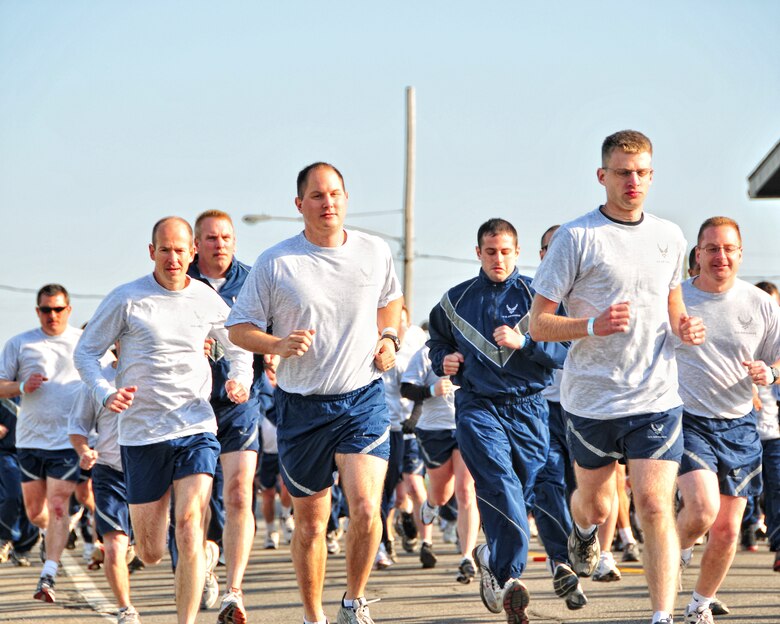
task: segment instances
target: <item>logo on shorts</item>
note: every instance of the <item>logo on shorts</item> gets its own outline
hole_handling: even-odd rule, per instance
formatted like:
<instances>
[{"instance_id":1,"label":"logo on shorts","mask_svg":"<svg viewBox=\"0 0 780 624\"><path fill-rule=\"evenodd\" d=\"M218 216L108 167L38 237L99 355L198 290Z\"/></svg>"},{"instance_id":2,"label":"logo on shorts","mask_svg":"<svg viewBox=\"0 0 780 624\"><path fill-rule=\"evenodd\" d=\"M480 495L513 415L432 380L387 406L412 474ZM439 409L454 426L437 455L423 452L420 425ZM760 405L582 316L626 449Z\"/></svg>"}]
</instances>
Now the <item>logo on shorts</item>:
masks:
<instances>
[{"instance_id":1,"label":"logo on shorts","mask_svg":"<svg viewBox=\"0 0 780 624\"><path fill-rule=\"evenodd\" d=\"M62 460L64 465L69 467L74 465L75 461L75 460L70 458L66 458Z\"/></svg>"},{"instance_id":2,"label":"logo on shorts","mask_svg":"<svg viewBox=\"0 0 780 624\"><path fill-rule=\"evenodd\" d=\"M735 467L737 468L732 469L731 473L734 478L739 478L741 472L741 468L739 467Z\"/></svg>"},{"instance_id":3,"label":"logo on shorts","mask_svg":"<svg viewBox=\"0 0 780 624\"><path fill-rule=\"evenodd\" d=\"M648 439L666 439L666 435L663 434L664 428L664 423L650 423L650 430L651 430L648 434Z\"/></svg>"}]
</instances>

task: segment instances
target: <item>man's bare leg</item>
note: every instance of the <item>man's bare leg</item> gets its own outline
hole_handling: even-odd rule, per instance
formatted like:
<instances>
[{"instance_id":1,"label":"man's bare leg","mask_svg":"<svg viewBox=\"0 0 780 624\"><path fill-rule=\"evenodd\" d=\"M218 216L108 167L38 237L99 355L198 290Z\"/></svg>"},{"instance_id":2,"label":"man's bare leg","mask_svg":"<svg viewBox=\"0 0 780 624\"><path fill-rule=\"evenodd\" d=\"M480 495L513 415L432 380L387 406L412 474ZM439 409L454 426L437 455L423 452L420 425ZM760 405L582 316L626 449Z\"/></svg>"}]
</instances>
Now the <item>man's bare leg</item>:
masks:
<instances>
[{"instance_id":1,"label":"man's bare leg","mask_svg":"<svg viewBox=\"0 0 780 624\"><path fill-rule=\"evenodd\" d=\"M257 462L257 453L253 451L237 451L220 455L224 476L223 496L226 509L226 520L223 532L223 545L225 557L227 591L234 589L240 590L254 539L254 516L252 512L252 491Z\"/></svg>"},{"instance_id":2,"label":"man's bare leg","mask_svg":"<svg viewBox=\"0 0 780 624\"><path fill-rule=\"evenodd\" d=\"M47 477L46 484L46 497L48 513L48 528L46 534L46 556L48 560L59 561L67 542L70 529L69 524L69 499L75 488L76 483L68 481Z\"/></svg>"},{"instance_id":3,"label":"man's bare leg","mask_svg":"<svg viewBox=\"0 0 780 624\"><path fill-rule=\"evenodd\" d=\"M683 502L683 506L677 517L677 524L681 548L686 549L693 547L697 539L705 534L714 523L719 513L721 499L717 475L709 470L703 469L692 471L680 476L677 480Z\"/></svg>"},{"instance_id":4,"label":"man's bare leg","mask_svg":"<svg viewBox=\"0 0 780 624\"><path fill-rule=\"evenodd\" d=\"M27 515L31 522L40 529L44 531L47 529L49 518L46 495L46 479L22 482L23 499Z\"/></svg>"},{"instance_id":5,"label":"man's bare leg","mask_svg":"<svg viewBox=\"0 0 780 624\"><path fill-rule=\"evenodd\" d=\"M629 470L631 477L635 504L645 536L645 548L643 554L643 560L652 610L672 613L676 596L680 554L679 540L675 529L674 490L679 464L673 461L646 459L629 460Z\"/></svg>"},{"instance_id":6,"label":"man's bare leg","mask_svg":"<svg viewBox=\"0 0 780 624\"><path fill-rule=\"evenodd\" d=\"M327 556L325 538L331 507L330 487L309 497L293 497L293 507L296 524L291 546L292 557L304 609L305 618L310 621L319 621L325 619L322 603L322 598Z\"/></svg>"},{"instance_id":7,"label":"man's bare leg","mask_svg":"<svg viewBox=\"0 0 780 624\"><path fill-rule=\"evenodd\" d=\"M725 578L730 568L737 550L742 518L747 500L743 497L721 496L720 510L714 523L709 530L709 537L702 556L699 577L696 584L696 592L702 596L714 597Z\"/></svg>"},{"instance_id":8,"label":"man's bare leg","mask_svg":"<svg viewBox=\"0 0 780 624\"><path fill-rule=\"evenodd\" d=\"M458 505L458 512L457 525L462 557L470 557L476 543L480 527L480 516L476 501L475 486L473 478L465 464L460 452L456 450L453 454L453 466L455 474L455 494Z\"/></svg>"},{"instance_id":9,"label":"man's bare leg","mask_svg":"<svg viewBox=\"0 0 780 624\"><path fill-rule=\"evenodd\" d=\"M147 565L153 565L159 563L166 552L169 510L171 490L170 487L163 496L156 501L140 504L130 504L129 508L135 541L135 548L137 556Z\"/></svg>"},{"instance_id":10,"label":"man's bare leg","mask_svg":"<svg viewBox=\"0 0 780 624\"><path fill-rule=\"evenodd\" d=\"M350 600L363 596L381 537L381 519L380 515L381 497L388 462L375 456L360 454L336 454L336 461L339 471L342 488L345 494L350 512L350 518L346 547L347 588L345 599Z\"/></svg>"},{"instance_id":11,"label":"man's bare leg","mask_svg":"<svg viewBox=\"0 0 780 624\"><path fill-rule=\"evenodd\" d=\"M202 473L188 476L174 482L174 492L176 524L175 528L176 542L179 557L175 572L178 622L182 624L194 624L199 609L205 578L205 545L206 513L209 503L213 479L211 475Z\"/></svg>"},{"instance_id":12,"label":"man's bare leg","mask_svg":"<svg viewBox=\"0 0 780 624\"><path fill-rule=\"evenodd\" d=\"M575 471L577 487L571 496L571 510L573 521L581 527L586 527L603 524L611 513L615 490L615 461L605 466L595 469L585 469L575 463Z\"/></svg>"},{"instance_id":13,"label":"man's bare leg","mask_svg":"<svg viewBox=\"0 0 780 624\"><path fill-rule=\"evenodd\" d=\"M111 531L103 535L105 556L104 563L104 569L105 575L120 609L130 606L130 593L129 574L126 560L126 556L129 543L128 535L118 531Z\"/></svg>"}]
</instances>

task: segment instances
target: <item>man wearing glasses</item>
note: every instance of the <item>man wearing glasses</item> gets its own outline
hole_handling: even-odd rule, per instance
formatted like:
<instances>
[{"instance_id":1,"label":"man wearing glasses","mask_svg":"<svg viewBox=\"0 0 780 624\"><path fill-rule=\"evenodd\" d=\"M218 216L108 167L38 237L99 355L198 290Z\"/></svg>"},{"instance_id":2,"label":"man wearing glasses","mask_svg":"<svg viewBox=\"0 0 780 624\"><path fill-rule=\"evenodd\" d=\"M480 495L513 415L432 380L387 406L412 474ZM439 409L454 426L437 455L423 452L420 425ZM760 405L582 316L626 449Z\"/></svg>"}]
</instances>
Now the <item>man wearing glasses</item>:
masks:
<instances>
[{"instance_id":1,"label":"man wearing glasses","mask_svg":"<svg viewBox=\"0 0 780 624\"><path fill-rule=\"evenodd\" d=\"M592 575L600 557L596 528L608 518L615 493L615 461L628 462L637 509L645 534L646 546L643 556L655 624L671 624L679 562L672 494L683 448L681 430L682 402L678 393L673 334L690 346L703 343L705 335L703 321L687 314L679 285L687 245L678 226L643 212L645 198L653 178L651 141L637 131L621 131L606 138L602 146L602 165L597 171L598 180L606 189L606 204L558 229L532 284L536 293L531 311L530 332L535 341L573 341L565 364L560 399L567 416L568 440L574 458L577 487L570 502L575 525L568 541L573 570L583 577ZM562 301L569 317L554 314Z\"/></svg>"},{"instance_id":2,"label":"man wearing glasses","mask_svg":"<svg viewBox=\"0 0 780 624\"><path fill-rule=\"evenodd\" d=\"M36 312L40 322L40 327L13 337L6 344L0 357L0 398L22 397L16 432L18 455L22 476L22 489L26 512L31 521L45 532L46 542L45 559L34 598L47 602L55 602L55 579L61 554L66 545L69 531L68 501L75 488L80 473L78 456L71 446L67 434L68 416L80 392L81 382L72 360L72 354L82 331L67 324L71 311L67 289L58 284L47 284L38 291Z\"/></svg>"},{"instance_id":3,"label":"man wearing glasses","mask_svg":"<svg viewBox=\"0 0 780 624\"><path fill-rule=\"evenodd\" d=\"M780 371L770 366L780 358L780 309L767 293L736 277L742 258L742 242L738 224L727 216L706 219L699 230L696 254L701 273L683 283L682 291L687 310L704 318L708 329L708 342L697 349L685 344L678 344L676 353L679 369L680 391L684 406L683 418L684 450L678 480L683 506L677 518L684 567L690 562L695 541L709 530L709 538L703 552L698 579L685 615L685 623L712 624L711 603L730 566L737 548L741 522L747 499L761 492L762 449L753 408L752 384L769 385L780 382Z\"/></svg>"}]
</instances>

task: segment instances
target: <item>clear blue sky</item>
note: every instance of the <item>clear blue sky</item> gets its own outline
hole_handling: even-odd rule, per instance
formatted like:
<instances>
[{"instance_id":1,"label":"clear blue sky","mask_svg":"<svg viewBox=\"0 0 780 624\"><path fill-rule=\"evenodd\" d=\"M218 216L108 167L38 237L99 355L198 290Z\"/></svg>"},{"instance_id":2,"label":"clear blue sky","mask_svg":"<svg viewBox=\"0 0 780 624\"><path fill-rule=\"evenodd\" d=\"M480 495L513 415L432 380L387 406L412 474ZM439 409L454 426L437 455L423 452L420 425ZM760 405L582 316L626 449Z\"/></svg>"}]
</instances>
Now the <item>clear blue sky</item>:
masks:
<instances>
[{"instance_id":1,"label":"clear blue sky","mask_svg":"<svg viewBox=\"0 0 780 624\"><path fill-rule=\"evenodd\" d=\"M313 160L332 160L346 176L351 213L401 209L403 196L405 86L416 87L418 116L416 247L422 253L472 258L477 226L492 215L508 218L519 228L523 271L530 274L538 263L538 239L548 225L568 220L598 205L604 194L595 177L601 140L623 127L642 130L653 139L655 178L645 209L678 222L691 242L703 218L718 214L733 216L742 224L745 249L743 276L780 278L780 201L749 201L746 177L780 138L780 3L773 0L656 2L355 2L46 1L0 0L0 210L3 234L0 249L0 285L35 290L46 282L61 282L75 294L100 294L152 270L146 249L152 224L167 213L192 219L204 209L220 208L234 215L262 212L293 217L296 171ZM447 288L475 274L478 265L417 260L414 319L420 321ZM296 224L279 222L249 226L237 222L238 257L251 264L264 248L297 232ZM36 324L33 295L0 289L0 342ZM402 232L400 214L347 220L397 236ZM98 300L74 298L74 325L88 320Z\"/></svg>"}]
</instances>

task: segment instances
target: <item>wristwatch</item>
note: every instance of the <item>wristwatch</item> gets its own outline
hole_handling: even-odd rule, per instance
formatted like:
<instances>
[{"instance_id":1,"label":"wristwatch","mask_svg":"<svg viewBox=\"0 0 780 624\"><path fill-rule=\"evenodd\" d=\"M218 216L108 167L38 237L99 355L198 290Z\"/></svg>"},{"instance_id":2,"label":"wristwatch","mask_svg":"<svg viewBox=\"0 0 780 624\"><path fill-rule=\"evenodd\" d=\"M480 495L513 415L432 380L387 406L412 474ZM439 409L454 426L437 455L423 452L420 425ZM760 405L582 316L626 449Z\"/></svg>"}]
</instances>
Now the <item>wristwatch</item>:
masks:
<instances>
[{"instance_id":1,"label":"wristwatch","mask_svg":"<svg viewBox=\"0 0 780 624\"><path fill-rule=\"evenodd\" d=\"M773 375L773 379L770 385L774 384L780 377L780 368L776 367L770 367L770 371Z\"/></svg>"},{"instance_id":2,"label":"wristwatch","mask_svg":"<svg viewBox=\"0 0 780 624\"><path fill-rule=\"evenodd\" d=\"M401 342L399 338L395 335L388 332L381 335L381 339L385 339L385 338L389 339L393 342L394 346L395 352L398 352L401 348Z\"/></svg>"}]
</instances>

